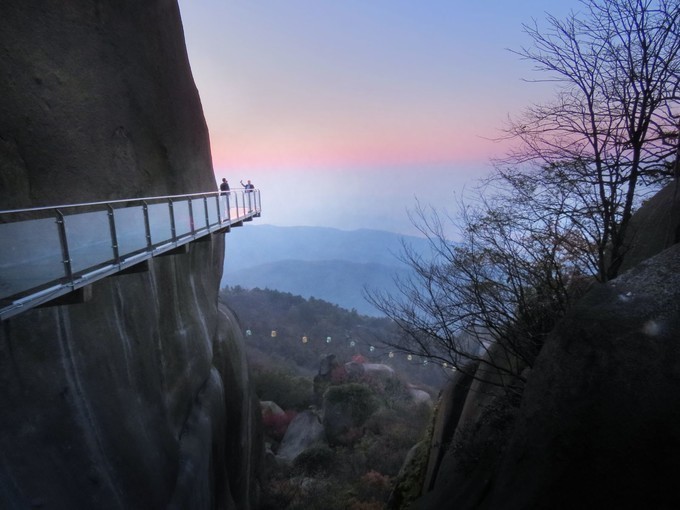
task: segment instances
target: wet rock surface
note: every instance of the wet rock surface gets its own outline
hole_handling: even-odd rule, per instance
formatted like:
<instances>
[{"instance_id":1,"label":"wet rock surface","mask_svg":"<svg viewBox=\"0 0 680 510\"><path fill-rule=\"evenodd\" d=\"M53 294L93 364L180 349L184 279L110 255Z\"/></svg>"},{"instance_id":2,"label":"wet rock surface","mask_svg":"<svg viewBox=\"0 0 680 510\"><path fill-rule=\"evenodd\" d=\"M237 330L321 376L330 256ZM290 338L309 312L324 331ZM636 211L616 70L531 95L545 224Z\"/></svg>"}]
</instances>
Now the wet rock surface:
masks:
<instances>
[{"instance_id":1,"label":"wet rock surface","mask_svg":"<svg viewBox=\"0 0 680 510\"><path fill-rule=\"evenodd\" d=\"M192 244L188 254L151 259L149 271L106 278L92 285L92 299L84 304L35 309L2 322L0 326L0 407L3 418L0 427L0 508L254 508L258 495L257 473L260 454L259 407L251 389L238 324L228 309L218 309L217 296L224 258L224 237L213 236L210 242ZM0 12L0 209L7 209L215 190L208 134L188 62L177 2L164 0L46 3L31 0L3 3Z\"/></svg>"}]
</instances>

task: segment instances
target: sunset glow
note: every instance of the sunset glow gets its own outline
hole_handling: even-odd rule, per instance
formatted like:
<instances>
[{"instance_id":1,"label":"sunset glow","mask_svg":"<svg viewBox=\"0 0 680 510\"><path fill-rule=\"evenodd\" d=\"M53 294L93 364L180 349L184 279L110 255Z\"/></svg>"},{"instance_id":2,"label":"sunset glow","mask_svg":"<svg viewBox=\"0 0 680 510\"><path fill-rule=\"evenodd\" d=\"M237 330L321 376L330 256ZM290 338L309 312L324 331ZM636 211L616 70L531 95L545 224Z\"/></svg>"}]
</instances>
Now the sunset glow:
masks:
<instances>
[{"instance_id":1,"label":"sunset glow","mask_svg":"<svg viewBox=\"0 0 680 510\"><path fill-rule=\"evenodd\" d=\"M550 94L550 86L522 81L533 76L531 68L508 50L527 43L521 25L548 12L560 16L580 5L577 0L534 0L518 4L495 0L476 5L471 2L389 0L328 2L315 0L262 1L232 0L180 0L188 53L209 129L215 174L236 179L247 174L271 187L269 194L285 187L278 180L290 178L295 172L314 173L318 190L327 188L320 176L341 173L354 176L416 174L426 179L440 179L438 186L450 195L464 186L463 177L470 180L489 171L489 159L503 154L508 146L492 141L500 137L507 116ZM313 216L336 226L341 220L326 213L335 195L319 198L320 213ZM386 198L380 203L396 203L396 193L402 192L400 203L414 200L403 189L391 190L387 182L379 188ZM276 210L270 221L287 221L290 211ZM393 206L385 206L385 217L391 214ZM353 228L344 216L342 225Z\"/></svg>"},{"instance_id":2,"label":"sunset glow","mask_svg":"<svg viewBox=\"0 0 680 510\"><path fill-rule=\"evenodd\" d=\"M363 139L330 134L326 137L308 134L291 132L262 137L254 140L237 137L211 138L213 160L215 168L264 167L278 166L285 167L335 167L365 165L406 164L425 164L454 162L463 163L470 162L475 163L486 160L495 151L501 150L502 145L467 132L436 132L429 135L411 136L394 132L368 133Z\"/></svg>"}]
</instances>

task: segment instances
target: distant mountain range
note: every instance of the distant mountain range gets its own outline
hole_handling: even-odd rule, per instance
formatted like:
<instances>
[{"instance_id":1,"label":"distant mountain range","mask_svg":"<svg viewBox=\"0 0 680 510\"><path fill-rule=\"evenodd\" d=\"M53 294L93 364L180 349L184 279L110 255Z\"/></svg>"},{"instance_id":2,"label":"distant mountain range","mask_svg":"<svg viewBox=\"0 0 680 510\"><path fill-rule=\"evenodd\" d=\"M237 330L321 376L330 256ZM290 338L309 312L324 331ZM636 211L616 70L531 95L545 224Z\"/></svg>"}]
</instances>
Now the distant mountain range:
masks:
<instances>
[{"instance_id":1,"label":"distant mountain range","mask_svg":"<svg viewBox=\"0 0 680 510\"><path fill-rule=\"evenodd\" d=\"M405 243L420 253L425 253L428 248L427 240L412 236L404 236L390 232L366 229L351 231L320 227L283 227L249 224L242 228L234 229L226 237L226 254L221 287L239 285L246 288L265 288L287 292L307 298L313 297L330 302L365 315L382 315L364 297L364 288L387 291L395 291L394 276L408 276L410 268L398 259Z\"/></svg>"}]
</instances>

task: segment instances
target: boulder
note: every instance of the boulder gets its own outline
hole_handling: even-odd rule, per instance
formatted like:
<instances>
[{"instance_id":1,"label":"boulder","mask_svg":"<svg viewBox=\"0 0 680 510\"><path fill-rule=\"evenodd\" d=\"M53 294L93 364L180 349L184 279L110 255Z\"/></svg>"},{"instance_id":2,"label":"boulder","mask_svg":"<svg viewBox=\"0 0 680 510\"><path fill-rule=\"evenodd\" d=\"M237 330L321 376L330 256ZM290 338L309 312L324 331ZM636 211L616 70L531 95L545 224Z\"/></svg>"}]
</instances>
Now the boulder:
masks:
<instances>
[{"instance_id":1,"label":"boulder","mask_svg":"<svg viewBox=\"0 0 680 510\"><path fill-rule=\"evenodd\" d=\"M473 380L472 376L465 371L456 371L452 378L443 389L438 400L437 412L434 417L433 429L429 444L428 459L425 470L422 490L423 494L431 491L437 478L441 474L440 465L450 446ZM471 368L470 373L474 373L474 368Z\"/></svg>"},{"instance_id":2,"label":"boulder","mask_svg":"<svg viewBox=\"0 0 680 510\"><path fill-rule=\"evenodd\" d=\"M364 368L363 363L352 361L344 364L346 374L349 378L358 379L364 375Z\"/></svg>"},{"instance_id":3,"label":"boulder","mask_svg":"<svg viewBox=\"0 0 680 510\"><path fill-rule=\"evenodd\" d=\"M499 459L499 454L508 439L516 412L509 386L518 387L522 383L516 378L510 379L506 371L511 367L516 368L520 362L507 355L496 343L485 354L486 363L471 363L457 371L440 398L439 409L436 416L423 487L424 496L414 504L415 508L436 509L446 504L453 494L483 491L489 478L488 473L493 471Z\"/></svg>"},{"instance_id":4,"label":"boulder","mask_svg":"<svg viewBox=\"0 0 680 510\"><path fill-rule=\"evenodd\" d=\"M344 364L345 371L348 376L352 378L359 378L365 375L375 377L380 377L387 378L396 376L393 368L388 365L383 364L367 363L352 361Z\"/></svg>"},{"instance_id":5,"label":"boulder","mask_svg":"<svg viewBox=\"0 0 680 510\"><path fill-rule=\"evenodd\" d=\"M273 401L260 401L260 405L261 411L263 417L270 416L285 416L285 411Z\"/></svg>"},{"instance_id":6,"label":"boulder","mask_svg":"<svg viewBox=\"0 0 680 510\"><path fill-rule=\"evenodd\" d=\"M394 377L395 373L394 369L388 365L383 364L367 363L363 363L364 373L371 375L377 375L385 377Z\"/></svg>"},{"instance_id":7,"label":"boulder","mask_svg":"<svg viewBox=\"0 0 680 510\"><path fill-rule=\"evenodd\" d=\"M292 462L303 451L324 439L324 429L319 416L315 411L307 410L300 413L293 419L289 425L278 451L278 458L288 462Z\"/></svg>"},{"instance_id":8,"label":"boulder","mask_svg":"<svg viewBox=\"0 0 680 510\"><path fill-rule=\"evenodd\" d=\"M323 395L330 385L333 377L339 375L339 370L342 370L344 375L344 366L341 366L336 359L336 354L330 354L328 355L324 355L320 360L320 364L318 372L314 377L313 382L314 401L316 405L322 405L323 399Z\"/></svg>"},{"instance_id":9,"label":"boulder","mask_svg":"<svg viewBox=\"0 0 680 510\"><path fill-rule=\"evenodd\" d=\"M319 377L326 379L330 378L332 372L338 365L335 354L330 354L321 358L320 363L318 374Z\"/></svg>"},{"instance_id":10,"label":"boulder","mask_svg":"<svg viewBox=\"0 0 680 510\"><path fill-rule=\"evenodd\" d=\"M416 404L425 404L429 406L433 406L432 398L429 393L423 390L413 387L409 387L408 392L411 397Z\"/></svg>"}]
</instances>

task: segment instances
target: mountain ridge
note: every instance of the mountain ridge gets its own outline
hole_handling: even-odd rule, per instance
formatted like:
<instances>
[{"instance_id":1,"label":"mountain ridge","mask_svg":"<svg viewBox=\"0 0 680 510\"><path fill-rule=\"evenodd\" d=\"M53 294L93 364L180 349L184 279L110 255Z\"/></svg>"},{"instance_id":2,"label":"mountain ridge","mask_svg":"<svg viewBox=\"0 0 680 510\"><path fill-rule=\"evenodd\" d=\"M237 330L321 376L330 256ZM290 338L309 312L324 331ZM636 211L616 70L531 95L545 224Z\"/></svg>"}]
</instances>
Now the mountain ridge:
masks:
<instances>
[{"instance_id":1,"label":"mountain ridge","mask_svg":"<svg viewBox=\"0 0 680 510\"><path fill-rule=\"evenodd\" d=\"M395 276L406 277L411 269L399 257L405 243L411 246L418 252L424 252L429 246L427 239L371 229L345 230L328 227L280 227L269 225L256 225L242 232L235 230L228 236L222 287L239 285L246 288L265 288L297 294L307 298L316 297L369 316L382 314L365 300L365 288L391 292L397 290L394 281Z\"/></svg>"}]
</instances>

